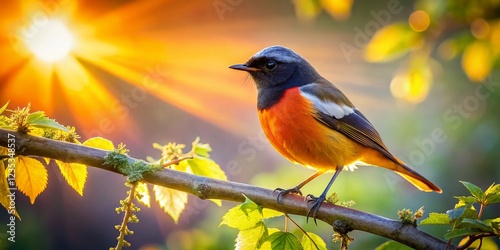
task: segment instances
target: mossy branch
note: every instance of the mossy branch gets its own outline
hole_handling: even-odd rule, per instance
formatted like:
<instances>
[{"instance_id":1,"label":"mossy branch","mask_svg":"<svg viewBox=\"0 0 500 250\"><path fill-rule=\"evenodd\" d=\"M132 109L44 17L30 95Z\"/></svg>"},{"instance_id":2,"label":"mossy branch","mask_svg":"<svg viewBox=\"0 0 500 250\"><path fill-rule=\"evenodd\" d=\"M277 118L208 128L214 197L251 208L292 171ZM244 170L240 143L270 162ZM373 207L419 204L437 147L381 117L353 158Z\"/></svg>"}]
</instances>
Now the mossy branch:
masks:
<instances>
[{"instance_id":1,"label":"mossy branch","mask_svg":"<svg viewBox=\"0 0 500 250\"><path fill-rule=\"evenodd\" d=\"M218 199L230 201L241 202L245 200L242 193L261 206L290 214L306 216L309 209L303 197L295 195L288 195L282 198L281 203L276 202L276 193L272 190L235 182L212 179L166 168L159 171L148 171L142 175L142 181L153 184L174 189L192 194L202 199ZM363 231L391 239L416 249L446 249L451 250L457 248L420 230L413 225L400 222L376 215L326 203L321 206L316 218L332 226L339 221L346 223L349 229ZM126 175L120 169L105 163L106 156L111 152L81 145L63 142L2 129L0 129L0 146L7 147L8 134L14 135L16 139L16 154L23 155L46 157L59 160L64 162L79 163L116 173ZM131 165L142 161L126 156L125 160Z\"/></svg>"}]
</instances>

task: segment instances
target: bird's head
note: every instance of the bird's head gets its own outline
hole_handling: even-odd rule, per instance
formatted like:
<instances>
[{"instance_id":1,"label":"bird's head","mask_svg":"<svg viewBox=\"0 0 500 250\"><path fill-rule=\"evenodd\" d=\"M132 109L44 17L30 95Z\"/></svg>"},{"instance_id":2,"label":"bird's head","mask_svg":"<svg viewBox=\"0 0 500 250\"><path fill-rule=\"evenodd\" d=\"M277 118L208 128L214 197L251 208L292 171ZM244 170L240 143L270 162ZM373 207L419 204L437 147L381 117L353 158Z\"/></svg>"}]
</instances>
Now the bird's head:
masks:
<instances>
[{"instance_id":1,"label":"bird's head","mask_svg":"<svg viewBox=\"0 0 500 250\"><path fill-rule=\"evenodd\" d=\"M282 46L270 46L258 52L249 59L246 63L233 65L229 67L229 68L248 72L254 80L258 89L278 87L293 87L305 85L315 81L320 77L313 67L303 58L292 50Z\"/></svg>"}]
</instances>

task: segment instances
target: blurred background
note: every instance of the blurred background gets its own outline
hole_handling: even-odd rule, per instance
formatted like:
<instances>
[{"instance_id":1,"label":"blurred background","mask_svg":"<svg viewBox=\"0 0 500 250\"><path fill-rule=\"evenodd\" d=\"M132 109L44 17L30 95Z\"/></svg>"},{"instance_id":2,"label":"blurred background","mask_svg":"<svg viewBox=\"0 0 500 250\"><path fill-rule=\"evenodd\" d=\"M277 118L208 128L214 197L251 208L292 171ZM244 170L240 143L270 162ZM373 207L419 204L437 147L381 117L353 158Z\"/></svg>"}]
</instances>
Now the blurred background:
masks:
<instances>
[{"instance_id":1,"label":"blurred background","mask_svg":"<svg viewBox=\"0 0 500 250\"><path fill-rule=\"evenodd\" d=\"M457 203L453 196L468 194L459 180L469 181L484 189L500 179L500 119L498 113L500 90L499 56L500 52L500 1L425 1L282 0L124 1L28 0L22 1L3 1L0 11L0 105L10 100L9 108L23 107L30 103L33 111L42 110L62 124L75 126L82 141L98 135L125 144L134 158L160 157L152 143L178 142L188 145L198 136L213 147L212 156L231 180L270 188L294 186L313 171L289 163L271 148L261 131L256 112L256 92L253 82L246 74L227 69L230 65L244 62L262 48L277 44L289 47L304 57L325 77L336 84L373 123L392 152L443 189L443 194L422 193L393 173L379 168L363 167L353 173L345 172L332 187L342 200L354 200L356 209L395 219L399 209L425 207L426 212L445 212ZM16 196L16 206L23 220L16 225L16 244L7 243L5 223L0 224L0 249L106 249L115 245L118 233L114 228L122 219L114 210L126 194L125 177L90 167L83 198L68 186L54 164L49 164L49 184L33 205L21 194ZM154 201L150 210L144 207L139 214L140 223L129 226L136 233L128 238L134 249L233 249L237 231L223 226L218 228L222 215L237 203L223 202L223 209L190 195L188 207L176 225ZM354 231L352 249L372 249L384 242L384 238ZM331 243L332 228L322 223L317 226L298 216L297 221L307 229L323 236L330 250L338 248L338 243ZM303 193L320 194L331 176L326 174L304 188ZM440 238L445 234L447 227L421 226L422 230ZM500 206L486 208L483 218L499 217ZM283 219L275 219L270 225L283 228ZM0 222L9 220L5 211L0 214Z\"/></svg>"}]
</instances>

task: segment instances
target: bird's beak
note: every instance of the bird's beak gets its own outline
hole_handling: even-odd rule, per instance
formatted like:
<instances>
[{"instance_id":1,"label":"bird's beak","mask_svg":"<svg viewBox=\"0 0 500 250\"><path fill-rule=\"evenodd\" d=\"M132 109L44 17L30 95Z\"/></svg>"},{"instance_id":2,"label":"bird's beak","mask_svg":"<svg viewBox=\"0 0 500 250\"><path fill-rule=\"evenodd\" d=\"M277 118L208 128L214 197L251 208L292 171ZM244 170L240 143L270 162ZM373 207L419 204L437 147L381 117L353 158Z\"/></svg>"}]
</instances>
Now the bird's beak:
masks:
<instances>
[{"instance_id":1,"label":"bird's beak","mask_svg":"<svg viewBox=\"0 0 500 250\"><path fill-rule=\"evenodd\" d=\"M250 72L256 72L261 70L259 68L251 67L250 67L245 64L237 64L235 65L229 66L229 68L237 70L245 71Z\"/></svg>"}]
</instances>

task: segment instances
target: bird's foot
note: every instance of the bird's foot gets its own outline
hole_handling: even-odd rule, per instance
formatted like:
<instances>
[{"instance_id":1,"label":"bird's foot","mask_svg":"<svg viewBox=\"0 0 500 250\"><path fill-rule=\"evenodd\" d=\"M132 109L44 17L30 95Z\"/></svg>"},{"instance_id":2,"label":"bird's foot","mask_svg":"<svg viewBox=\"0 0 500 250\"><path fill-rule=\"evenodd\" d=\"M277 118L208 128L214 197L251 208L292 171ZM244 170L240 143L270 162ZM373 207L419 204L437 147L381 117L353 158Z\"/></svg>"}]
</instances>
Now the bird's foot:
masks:
<instances>
[{"instance_id":1,"label":"bird's foot","mask_svg":"<svg viewBox=\"0 0 500 250\"><path fill-rule=\"evenodd\" d=\"M301 192L299 187L297 186L294 187L289 189L276 188L274 191L277 192L275 191L279 192L277 198L277 202L280 203L282 196L283 196L290 193L301 195L302 195L302 192Z\"/></svg>"},{"instance_id":2,"label":"bird's foot","mask_svg":"<svg viewBox=\"0 0 500 250\"><path fill-rule=\"evenodd\" d=\"M308 222L309 217L312 217L313 218L316 225L317 225L316 216L316 214L324 201L325 201L326 197L323 194L318 197L314 196L315 195L308 194L306 197L308 203L312 203L312 205L309 210L306 217L306 222Z\"/></svg>"}]
</instances>

